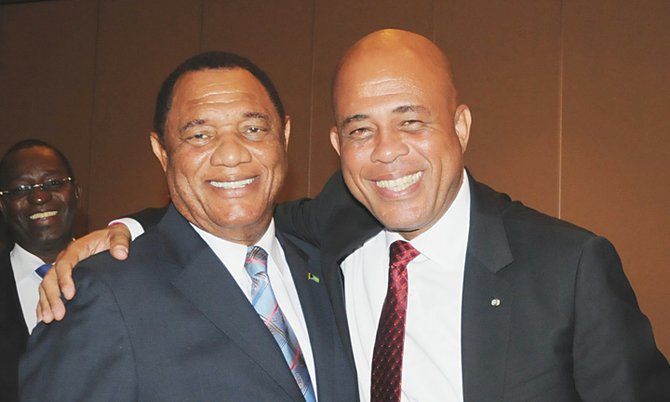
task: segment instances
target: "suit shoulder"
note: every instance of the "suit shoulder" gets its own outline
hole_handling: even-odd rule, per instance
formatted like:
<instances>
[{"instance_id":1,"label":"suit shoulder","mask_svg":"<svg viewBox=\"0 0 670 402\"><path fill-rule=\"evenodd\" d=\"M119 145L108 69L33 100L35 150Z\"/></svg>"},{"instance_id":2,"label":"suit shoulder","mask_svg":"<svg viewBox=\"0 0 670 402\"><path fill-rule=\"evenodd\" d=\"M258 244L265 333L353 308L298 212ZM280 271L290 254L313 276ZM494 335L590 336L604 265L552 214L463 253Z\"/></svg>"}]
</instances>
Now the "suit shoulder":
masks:
<instances>
[{"instance_id":1,"label":"suit shoulder","mask_svg":"<svg viewBox=\"0 0 670 402\"><path fill-rule=\"evenodd\" d=\"M581 247L585 243L599 236L584 228L564 220L554 217L525 205L520 201L514 200L506 194L498 192L485 185L477 183L473 196L473 206L477 203L476 208L483 209L485 213L491 213L500 216L506 233L511 244L522 244L526 246L536 246L543 243L550 244L554 247L568 246Z\"/></svg>"},{"instance_id":2,"label":"suit shoulder","mask_svg":"<svg viewBox=\"0 0 670 402\"><path fill-rule=\"evenodd\" d=\"M73 273L76 280L90 276L96 276L110 281L115 280L121 280L126 277L134 277L151 274L156 267L161 265L162 257L167 254L167 248L163 240L153 228L140 236L130 244L128 256L126 260L117 260L106 250L83 260L77 264L76 268Z\"/></svg>"}]
</instances>

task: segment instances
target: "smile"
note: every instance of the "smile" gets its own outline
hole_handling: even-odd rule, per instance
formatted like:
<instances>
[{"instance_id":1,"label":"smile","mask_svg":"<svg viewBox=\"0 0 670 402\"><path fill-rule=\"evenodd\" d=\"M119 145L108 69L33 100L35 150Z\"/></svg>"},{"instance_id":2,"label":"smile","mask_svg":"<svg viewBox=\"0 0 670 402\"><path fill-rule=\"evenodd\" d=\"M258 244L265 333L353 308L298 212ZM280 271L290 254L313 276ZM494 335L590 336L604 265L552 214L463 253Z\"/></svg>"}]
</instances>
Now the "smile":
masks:
<instances>
[{"instance_id":1,"label":"smile","mask_svg":"<svg viewBox=\"0 0 670 402\"><path fill-rule=\"evenodd\" d=\"M252 183L256 178L251 178L243 180L235 181L228 181L224 182L218 181L210 181L209 183L213 186L217 188L226 189L237 189L242 188Z\"/></svg>"},{"instance_id":2,"label":"smile","mask_svg":"<svg viewBox=\"0 0 670 402\"><path fill-rule=\"evenodd\" d=\"M375 181L375 183L378 187L391 190L391 191L398 192L402 191L414 184L417 183L423 174L423 172L416 172L416 173L395 179L389 180L383 180Z\"/></svg>"},{"instance_id":3,"label":"smile","mask_svg":"<svg viewBox=\"0 0 670 402\"><path fill-rule=\"evenodd\" d=\"M41 212L30 215L29 219L30 218L32 220L36 220L50 217L54 216L58 214L58 211L47 211L45 212Z\"/></svg>"}]
</instances>

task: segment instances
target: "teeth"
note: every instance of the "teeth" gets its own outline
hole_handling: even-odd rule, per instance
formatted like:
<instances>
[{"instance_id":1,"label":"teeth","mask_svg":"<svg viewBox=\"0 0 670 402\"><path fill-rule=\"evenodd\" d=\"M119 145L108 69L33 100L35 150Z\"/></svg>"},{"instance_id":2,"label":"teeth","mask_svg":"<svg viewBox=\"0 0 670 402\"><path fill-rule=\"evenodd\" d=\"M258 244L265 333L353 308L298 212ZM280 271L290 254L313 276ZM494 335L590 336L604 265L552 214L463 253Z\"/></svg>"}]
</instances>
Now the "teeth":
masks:
<instances>
[{"instance_id":1,"label":"teeth","mask_svg":"<svg viewBox=\"0 0 670 402\"><path fill-rule=\"evenodd\" d=\"M58 213L58 211L48 211L44 212L36 213L30 216L31 221L32 220L36 220L45 218L57 215Z\"/></svg>"},{"instance_id":2,"label":"teeth","mask_svg":"<svg viewBox=\"0 0 670 402\"><path fill-rule=\"evenodd\" d=\"M395 192L399 192L404 190L410 186L414 184L419 180L423 173L421 171L416 173L399 178L391 180L380 180L375 182L378 187L388 189Z\"/></svg>"},{"instance_id":3,"label":"teeth","mask_svg":"<svg viewBox=\"0 0 670 402\"><path fill-rule=\"evenodd\" d=\"M210 184L214 186L215 187L225 189L238 189L246 186L250 184L255 180L254 178L250 178L250 179L241 180L237 181L225 182L214 181L210 181Z\"/></svg>"}]
</instances>

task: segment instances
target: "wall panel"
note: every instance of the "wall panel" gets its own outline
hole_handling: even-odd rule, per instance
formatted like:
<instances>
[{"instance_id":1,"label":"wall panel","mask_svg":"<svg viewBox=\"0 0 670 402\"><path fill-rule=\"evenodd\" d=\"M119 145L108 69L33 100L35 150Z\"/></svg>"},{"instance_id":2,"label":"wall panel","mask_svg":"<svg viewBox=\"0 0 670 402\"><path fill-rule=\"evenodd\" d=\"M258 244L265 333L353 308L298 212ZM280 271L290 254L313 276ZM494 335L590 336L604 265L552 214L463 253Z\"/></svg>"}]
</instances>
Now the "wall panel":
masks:
<instances>
[{"instance_id":1,"label":"wall panel","mask_svg":"<svg viewBox=\"0 0 670 402\"><path fill-rule=\"evenodd\" d=\"M668 356L670 352L670 315L667 308L670 291L670 214L668 210L670 171L668 164L670 157L670 90L667 84L667 73L670 69L670 3L661 0L636 2L600 0L589 2L565 1L565 39L563 151L563 214L565 218L587 227L609 238L621 254L625 270L635 289L642 309L650 316L658 343Z\"/></svg>"},{"instance_id":2,"label":"wall panel","mask_svg":"<svg viewBox=\"0 0 670 402\"><path fill-rule=\"evenodd\" d=\"M0 155L4 153L13 143L26 138L40 138L59 148L70 160L78 180L84 189L80 214L76 222L76 233L86 233L90 195L87 191L89 183L91 128L95 51L96 17L97 7L95 2L81 1L62 1L20 5L8 5L0 7L0 94L2 101L0 116L2 131L0 138Z\"/></svg>"},{"instance_id":3,"label":"wall panel","mask_svg":"<svg viewBox=\"0 0 670 402\"><path fill-rule=\"evenodd\" d=\"M165 205L167 199L164 177L159 164L151 151L149 140L156 96L161 82L178 64L198 50L200 37L201 2L190 0L171 1L151 0L100 1L99 28L96 65L96 86L91 158L93 180L91 184L92 228L101 227L111 218L149 206Z\"/></svg>"},{"instance_id":4,"label":"wall panel","mask_svg":"<svg viewBox=\"0 0 670 402\"><path fill-rule=\"evenodd\" d=\"M473 115L473 123L466 161L474 176L542 211L554 215L558 213L558 193L559 163L558 150L559 137L560 11L560 0L500 2L459 0L436 3L435 20L435 39L447 52L451 59L462 102L468 104Z\"/></svg>"}]
</instances>

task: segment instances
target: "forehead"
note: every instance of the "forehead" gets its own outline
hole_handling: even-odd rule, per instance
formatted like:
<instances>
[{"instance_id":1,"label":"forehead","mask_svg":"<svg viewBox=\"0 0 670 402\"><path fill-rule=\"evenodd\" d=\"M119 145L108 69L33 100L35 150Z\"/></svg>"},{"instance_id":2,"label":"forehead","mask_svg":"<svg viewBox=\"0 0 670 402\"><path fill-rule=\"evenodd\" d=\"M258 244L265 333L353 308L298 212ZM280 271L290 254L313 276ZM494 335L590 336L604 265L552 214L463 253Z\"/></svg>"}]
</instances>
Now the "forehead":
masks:
<instances>
[{"instance_id":1,"label":"forehead","mask_svg":"<svg viewBox=\"0 0 670 402\"><path fill-rule=\"evenodd\" d=\"M67 169L64 163L58 155L50 148L39 146L34 146L16 151L9 155L6 162L6 175L4 175L8 181L14 180L26 176L54 173L66 173Z\"/></svg>"},{"instance_id":2,"label":"forehead","mask_svg":"<svg viewBox=\"0 0 670 402\"><path fill-rule=\"evenodd\" d=\"M249 71L239 68L232 69L211 69L191 72L187 73L178 79L174 88L170 112L167 118L184 117L184 113L195 112L203 109L215 111L219 113L239 108L250 109L267 113L274 117L278 117L268 93L260 82Z\"/></svg>"},{"instance_id":3,"label":"forehead","mask_svg":"<svg viewBox=\"0 0 670 402\"><path fill-rule=\"evenodd\" d=\"M381 51L377 52L371 51L350 55L341 66L334 89L334 101L338 115L350 112L352 108L361 107L363 103L367 103L369 107L378 106L388 99L390 108L394 106L390 103L397 102L427 106L443 107L454 95L448 70L441 60L428 59L412 52L406 50L397 52Z\"/></svg>"}]
</instances>

